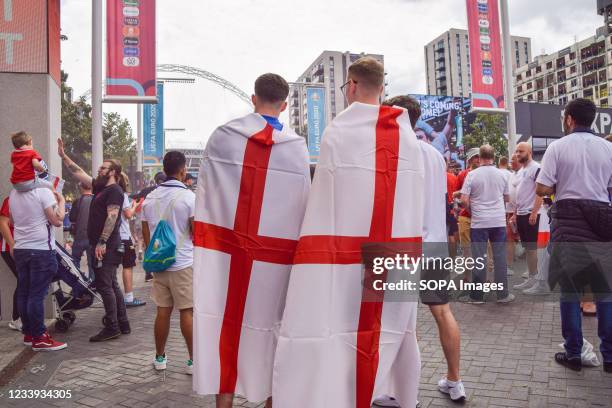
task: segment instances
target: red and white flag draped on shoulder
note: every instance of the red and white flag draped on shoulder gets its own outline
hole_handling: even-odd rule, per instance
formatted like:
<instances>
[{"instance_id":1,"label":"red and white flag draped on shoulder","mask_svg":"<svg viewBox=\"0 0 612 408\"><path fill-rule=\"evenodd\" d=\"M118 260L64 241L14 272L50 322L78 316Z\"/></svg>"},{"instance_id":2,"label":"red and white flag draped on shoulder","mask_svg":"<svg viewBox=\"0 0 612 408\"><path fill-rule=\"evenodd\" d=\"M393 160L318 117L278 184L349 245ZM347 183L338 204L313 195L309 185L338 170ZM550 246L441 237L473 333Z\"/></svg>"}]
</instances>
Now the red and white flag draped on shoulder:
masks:
<instances>
[{"instance_id":1,"label":"red and white flag draped on shoulder","mask_svg":"<svg viewBox=\"0 0 612 408\"><path fill-rule=\"evenodd\" d=\"M424 171L422 155L406 111L399 108L353 103L349 108L336 117L323 133L319 161L310 194L291 275L275 361L273 393L274 405L284 408L370 408L374 395L387 394L395 396L403 407L415 407L420 373L420 358L415 334L417 305L413 302L384 302L384 292L377 301L364 297L362 278L368 283L372 278L371 271L362 277L361 245L365 243L404 242L420 243L422 239Z\"/></svg>"},{"instance_id":2,"label":"red and white flag draped on shoulder","mask_svg":"<svg viewBox=\"0 0 612 408\"><path fill-rule=\"evenodd\" d=\"M308 155L304 140L285 126L282 131L275 130L259 115L253 113L219 127L211 136L206 147L198 179L194 231L194 366L193 389L200 394L237 393L252 401L262 401L271 395L273 360L292 262L310 186Z\"/></svg>"}]
</instances>

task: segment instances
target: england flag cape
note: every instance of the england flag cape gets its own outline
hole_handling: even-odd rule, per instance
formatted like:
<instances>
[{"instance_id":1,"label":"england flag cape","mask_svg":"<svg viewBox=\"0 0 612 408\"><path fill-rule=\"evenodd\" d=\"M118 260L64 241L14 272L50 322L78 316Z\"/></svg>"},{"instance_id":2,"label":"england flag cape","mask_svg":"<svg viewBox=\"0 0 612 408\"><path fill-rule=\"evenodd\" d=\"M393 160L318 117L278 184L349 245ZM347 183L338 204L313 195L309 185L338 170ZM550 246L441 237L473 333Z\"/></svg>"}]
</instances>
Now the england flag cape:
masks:
<instances>
[{"instance_id":1,"label":"england flag cape","mask_svg":"<svg viewBox=\"0 0 612 408\"><path fill-rule=\"evenodd\" d=\"M219 127L211 136L206 147L198 179L194 231L194 363L193 390L200 394L237 393L252 401L261 401L271 396L273 360L292 262L310 186L309 160L304 140L286 127L281 132L270 126L261 115L253 113Z\"/></svg>"},{"instance_id":2,"label":"england flag cape","mask_svg":"<svg viewBox=\"0 0 612 408\"><path fill-rule=\"evenodd\" d=\"M374 396L385 394L395 396L403 407L415 407L420 373L420 359L415 333L417 306L415 302L366 301L362 284L361 245L370 242L421 242L423 211L423 158L406 111L400 108L353 103L326 128L323 134L319 160L314 178L291 274L274 367L273 403L280 408L369 408Z\"/></svg>"}]
</instances>

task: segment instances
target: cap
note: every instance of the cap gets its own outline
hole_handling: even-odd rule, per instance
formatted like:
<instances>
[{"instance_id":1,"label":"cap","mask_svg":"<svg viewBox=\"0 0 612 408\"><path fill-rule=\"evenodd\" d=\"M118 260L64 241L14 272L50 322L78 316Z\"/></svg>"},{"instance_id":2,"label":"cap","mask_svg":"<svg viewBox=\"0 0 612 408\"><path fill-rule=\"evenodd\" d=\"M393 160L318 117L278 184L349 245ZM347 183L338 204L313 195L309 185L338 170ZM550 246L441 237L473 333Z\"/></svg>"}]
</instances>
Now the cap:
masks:
<instances>
[{"instance_id":1,"label":"cap","mask_svg":"<svg viewBox=\"0 0 612 408\"><path fill-rule=\"evenodd\" d=\"M479 149L477 148L472 148L467 152L466 159L467 161L471 160L473 157L478 156L479 156Z\"/></svg>"}]
</instances>

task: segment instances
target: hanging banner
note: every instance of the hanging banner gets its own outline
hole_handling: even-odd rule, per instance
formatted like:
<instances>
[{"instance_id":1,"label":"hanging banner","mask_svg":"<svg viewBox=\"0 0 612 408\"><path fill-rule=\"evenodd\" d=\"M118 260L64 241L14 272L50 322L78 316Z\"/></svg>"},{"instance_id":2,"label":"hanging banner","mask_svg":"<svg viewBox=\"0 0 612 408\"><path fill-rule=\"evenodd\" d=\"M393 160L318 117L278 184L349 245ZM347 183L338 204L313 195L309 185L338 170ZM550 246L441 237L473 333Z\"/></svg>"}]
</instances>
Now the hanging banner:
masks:
<instances>
[{"instance_id":1,"label":"hanging banner","mask_svg":"<svg viewBox=\"0 0 612 408\"><path fill-rule=\"evenodd\" d=\"M415 127L415 131L417 138L431 144L444 156L448 159L459 160L459 157L463 143L463 117L471 110L471 100L468 98L445 96L414 94L408 95L417 100L421 109L421 115L417 121Z\"/></svg>"},{"instance_id":2,"label":"hanging banner","mask_svg":"<svg viewBox=\"0 0 612 408\"><path fill-rule=\"evenodd\" d=\"M498 0L466 0L467 8L471 74L473 108L500 109L505 109L502 59L502 50L498 4Z\"/></svg>"},{"instance_id":3,"label":"hanging banner","mask_svg":"<svg viewBox=\"0 0 612 408\"><path fill-rule=\"evenodd\" d=\"M107 57L106 90L105 102L154 103L156 99L156 29L155 0L107 0Z\"/></svg>"},{"instance_id":4,"label":"hanging banner","mask_svg":"<svg viewBox=\"0 0 612 408\"><path fill-rule=\"evenodd\" d=\"M307 87L306 90L307 103L308 123L307 122L308 130L308 146L311 163L316 163L318 160L320 148L321 137L326 125L325 110L325 88L321 87Z\"/></svg>"},{"instance_id":5,"label":"hanging banner","mask_svg":"<svg viewBox=\"0 0 612 408\"><path fill-rule=\"evenodd\" d=\"M157 83L157 104L145 104L143 108L144 121L143 132L143 165L156 166L161 164L163 159L165 146L164 133L163 109L164 105L164 91L162 83Z\"/></svg>"}]
</instances>

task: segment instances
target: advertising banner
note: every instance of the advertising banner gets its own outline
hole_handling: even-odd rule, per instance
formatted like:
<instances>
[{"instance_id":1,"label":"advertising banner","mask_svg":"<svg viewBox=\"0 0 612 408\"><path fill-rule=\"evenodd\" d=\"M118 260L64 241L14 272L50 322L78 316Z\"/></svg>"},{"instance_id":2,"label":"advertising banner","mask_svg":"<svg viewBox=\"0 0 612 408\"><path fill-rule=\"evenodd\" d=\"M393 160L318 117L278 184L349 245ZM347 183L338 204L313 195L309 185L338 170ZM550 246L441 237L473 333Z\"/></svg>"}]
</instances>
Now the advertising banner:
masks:
<instances>
[{"instance_id":1,"label":"advertising banner","mask_svg":"<svg viewBox=\"0 0 612 408\"><path fill-rule=\"evenodd\" d=\"M143 132L143 165L160 165L163 159L165 143L164 136L164 119L163 121L164 94L163 83L157 83L157 96L158 100L157 104L145 104L143 108L144 121Z\"/></svg>"},{"instance_id":2,"label":"advertising banner","mask_svg":"<svg viewBox=\"0 0 612 408\"><path fill-rule=\"evenodd\" d=\"M60 60L59 53L60 7L59 0L2 0L0 11L0 72L19 73L49 73L56 82L60 84Z\"/></svg>"},{"instance_id":3,"label":"advertising banner","mask_svg":"<svg viewBox=\"0 0 612 408\"><path fill-rule=\"evenodd\" d=\"M498 0L466 0L467 9L472 91L473 108L500 109L505 109L502 59L502 50L499 12L498 7Z\"/></svg>"},{"instance_id":4,"label":"advertising banner","mask_svg":"<svg viewBox=\"0 0 612 408\"><path fill-rule=\"evenodd\" d=\"M107 50L106 95L104 99L107 102L155 102L156 90L156 25L155 0L107 0Z\"/></svg>"},{"instance_id":5,"label":"advertising banner","mask_svg":"<svg viewBox=\"0 0 612 408\"><path fill-rule=\"evenodd\" d=\"M320 148L321 137L326 125L325 106L325 88L321 87L306 87L308 122L307 124L308 128L308 146L311 163L316 163L318 160Z\"/></svg>"},{"instance_id":6,"label":"advertising banner","mask_svg":"<svg viewBox=\"0 0 612 408\"><path fill-rule=\"evenodd\" d=\"M458 155L463 143L463 130L464 128L462 119L471 109L471 99L458 97L414 94L408 95L416 99L419 103L421 110L421 116L417 122L415 128L415 132L418 138L432 144L445 158L458 160Z\"/></svg>"}]
</instances>

